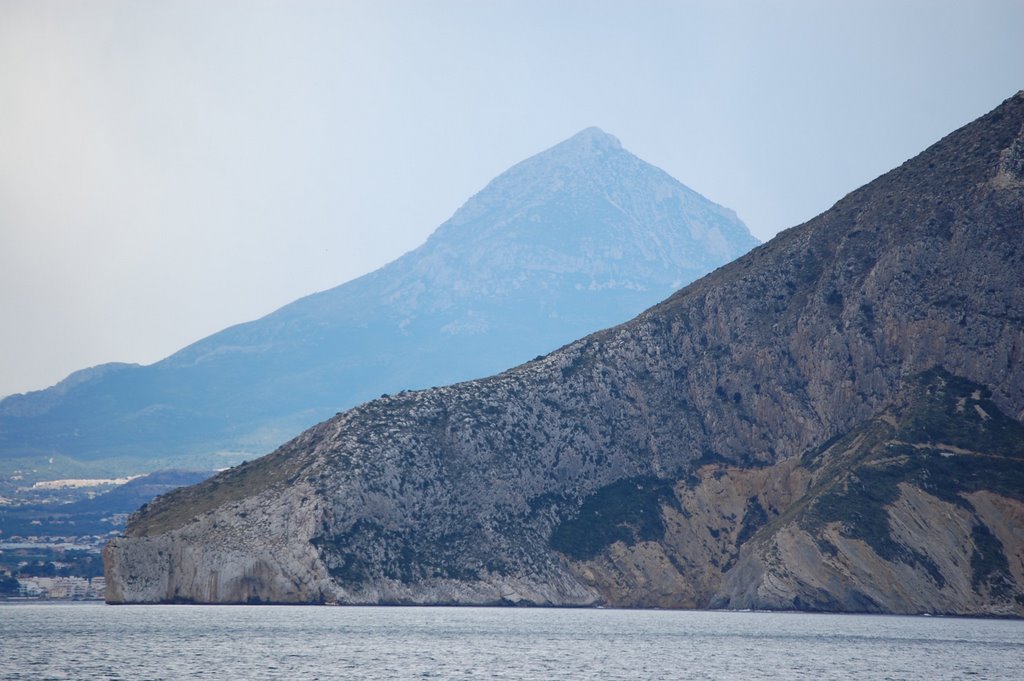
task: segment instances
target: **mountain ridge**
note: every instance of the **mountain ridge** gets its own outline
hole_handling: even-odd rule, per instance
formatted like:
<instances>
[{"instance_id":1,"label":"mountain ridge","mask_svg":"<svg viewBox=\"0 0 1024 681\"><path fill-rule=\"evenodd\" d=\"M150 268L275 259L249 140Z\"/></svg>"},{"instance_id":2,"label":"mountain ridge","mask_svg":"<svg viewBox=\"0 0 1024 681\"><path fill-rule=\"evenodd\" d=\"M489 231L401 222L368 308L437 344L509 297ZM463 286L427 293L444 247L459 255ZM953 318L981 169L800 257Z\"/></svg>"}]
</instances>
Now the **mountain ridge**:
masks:
<instances>
[{"instance_id":1,"label":"mountain ridge","mask_svg":"<svg viewBox=\"0 0 1024 681\"><path fill-rule=\"evenodd\" d=\"M907 384L939 364L947 374L991 392L991 404L1019 423L1024 409L1024 182L1024 94L1017 95L890 172L840 200L835 207L702 278L626 323L598 332L502 374L453 386L393 395L361 405L312 428L268 456L152 502L105 551L111 602L287 602L511 604L707 607L714 601L737 607L807 607L820 602L835 610L862 611L867 601L827 580L809 595L793 579L782 596L757 592L744 602L730 570L754 570L742 554L761 529L803 493L801 457L885 413ZM1013 582L1008 593L973 584L969 567L937 546L912 546L967 587L946 601L950 613L1023 615L1024 547L1000 529L998 510L970 518L987 528L967 537L981 557L998 556L985 532L1000 538ZM570 536L586 536L580 519L596 508L612 513L593 554L575 552L558 528L575 527ZM922 585L933 579L925 561L904 561L904 554L880 555L867 548L855 552ZM700 478L707 465L741 469L749 494L712 494L716 477ZM932 601L899 599L893 592L873 595L875 611L923 613ZM989 489L977 506L1014 512L1016 500ZM766 562L765 581L812 568ZM710 529L695 523L691 496L703 504ZM941 508L924 489L917 508Z\"/></svg>"},{"instance_id":2,"label":"mountain ridge","mask_svg":"<svg viewBox=\"0 0 1024 681\"><path fill-rule=\"evenodd\" d=\"M679 286L757 244L738 218L622 148L614 138L596 129L589 129L520 163L491 181L418 247L378 270L337 287L306 296L254 321L236 325L191 344L159 362L143 367L114 364L78 372L54 388L0 400L0 456L45 459L58 454L87 461L132 457L137 468L141 452L158 463L224 465L268 449L326 416L384 393L483 376L555 348L580 335L626 319Z\"/></svg>"}]
</instances>

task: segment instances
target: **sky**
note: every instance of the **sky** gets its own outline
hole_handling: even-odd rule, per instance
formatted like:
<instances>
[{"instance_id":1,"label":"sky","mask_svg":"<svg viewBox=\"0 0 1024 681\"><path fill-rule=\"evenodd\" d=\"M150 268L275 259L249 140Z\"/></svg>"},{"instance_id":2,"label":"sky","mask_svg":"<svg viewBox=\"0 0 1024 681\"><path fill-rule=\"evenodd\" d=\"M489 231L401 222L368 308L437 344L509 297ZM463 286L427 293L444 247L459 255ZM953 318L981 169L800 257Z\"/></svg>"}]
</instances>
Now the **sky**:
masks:
<instances>
[{"instance_id":1,"label":"sky","mask_svg":"<svg viewBox=\"0 0 1024 681\"><path fill-rule=\"evenodd\" d=\"M733 209L762 241L825 210L845 194L895 166L1024 88L1024 1L846 0L757 1L395 0L169 2L0 0L0 396L48 387L76 370L113 360L148 364L231 324L258 318L301 296L352 280L415 248L465 201L506 168L594 124L618 137L626 148L712 200Z\"/></svg>"}]
</instances>

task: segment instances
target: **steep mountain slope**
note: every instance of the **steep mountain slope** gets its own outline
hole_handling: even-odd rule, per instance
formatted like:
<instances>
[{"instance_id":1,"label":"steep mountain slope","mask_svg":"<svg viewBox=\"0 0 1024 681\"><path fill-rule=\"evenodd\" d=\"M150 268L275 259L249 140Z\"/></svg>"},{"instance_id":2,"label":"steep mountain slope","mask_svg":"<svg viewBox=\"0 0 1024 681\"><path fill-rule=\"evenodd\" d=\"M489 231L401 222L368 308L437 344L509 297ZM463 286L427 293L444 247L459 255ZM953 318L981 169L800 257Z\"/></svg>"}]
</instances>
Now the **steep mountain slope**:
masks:
<instances>
[{"instance_id":1,"label":"steep mountain slope","mask_svg":"<svg viewBox=\"0 0 1024 681\"><path fill-rule=\"evenodd\" d=\"M585 500L580 516L557 527L553 540L570 534L574 543L561 547L577 576L600 590L607 602L619 606L714 607L1004 615L1024 615L1024 447L1024 426L1002 414L979 386L935 369L908 379L891 406L831 444L767 467L746 467L723 463L703 463L691 476L667 488L656 528L644 535L636 519L620 515L613 520L624 540L607 536L608 511L595 523L585 512L594 499ZM650 501L651 495L633 493L634 498Z\"/></svg>"},{"instance_id":2,"label":"steep mountain slope","mask_svg":"<svg viewBox=\"0 0 1024 681\"><path fill-rule=\"evenodd\" d=\"M821 451L804 456L798 470L805 473L807 492L740 549L737 565L727 572L713 606L830 609L842 607L875 612L991 614L1024 614L1024 425L1006 417L986 396L983 387L934 370L912 380L889 409Z\"/></svg>"},{"instance_id":3,"label":"steep mountain slope","mask_svg":"<svg viewBox=\"0 0 1024 681\"><path fill-rule=\"evenodd\" d=\"M593 127L503 173L464 205L419 248L375 272L334 289L301 299L259 320L231 328L200 341L151 366L109 365L80 372L50 389L0 401L0 459L61 456L90 461L132 458L131 468L175 461L218 466L264 451L338 411L386 392L443 384L497 372L591 332L628 319L683 285L748 251L757 242L731 211L712 203L623 149L615 138ZM228 459L210 456L228 451Z\"/></svg>"},{"instance_id":4,"label":"steep mountain slope","mask_svg":"<svg viewBox=\"0 0 1024 681\"><path fill-rule=\"evenodd\" d=\"M913 377L936 367L985 388L986 414L1000 410L1016 423L1024 416L1024 92L843 200L830 210L694 283L626 324L595 334L493 378L375 400L319 424L270 455L154 501L130 523L127 537L109 544L105 556L111 602L196 601L604 604L670 605L759 604L758 597L723 587L723 573L742 569L769 582L786 567L759 560L755 544L732 565L727 548L697 541L662 543L679 532L702 536L686 494L700 495L702 465L713 462L743 471L748 488L737 496L735 484L703 502L708 516L738 522L731 542L763 541L758 529L810 491L800 457L894 409ZM1019 580L998 595L984 577L970 588L970 612L1021 613ZM813 601L790 599L792 606L863 610L870 601L844 594L842 582L824 580ZM1000 518L984 526L1004 544L1004 557L1020 561L1020 535L999 534ZM973 568L932 559L944 580L961 579ZM979 518L1013 503L970 499ZM971 540L982 555L996 555L981 533ZM878 559L893 566L907 557L895 549ZM749 501L764 489L774 495L770 507ZM898 601L871 596L881 610L896 610ZM893 542L920 550L914 540L901 535ZM996 559L999 575L1020 574ZM812 583L796 570L795 584Z\"/></svg>"}]
</instances>

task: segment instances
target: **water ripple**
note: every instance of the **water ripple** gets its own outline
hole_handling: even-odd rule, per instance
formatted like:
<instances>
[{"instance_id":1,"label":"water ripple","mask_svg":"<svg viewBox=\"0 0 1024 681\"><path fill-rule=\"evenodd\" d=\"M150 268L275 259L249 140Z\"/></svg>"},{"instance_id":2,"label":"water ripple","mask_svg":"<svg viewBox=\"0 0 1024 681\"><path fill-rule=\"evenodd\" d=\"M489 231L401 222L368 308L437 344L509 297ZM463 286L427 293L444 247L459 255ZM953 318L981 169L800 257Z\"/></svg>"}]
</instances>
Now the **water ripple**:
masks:
<instances>
[{"instance_id":1,"label":"water ripple","mask_svg":"<svg viewBox=\"0 0 1024 681\"><path fill-rule=\"evenodd\" d=\"M742 679L956 679L968 676L996 680L1018 679L1024 664L1024 621L810 614L542 609L279 607L104 606L97 604L23 604L0 606L0 679L83 679L169 681L179 679L252 680L417 679L616 680Z\"/></svg>"}]
</instances>

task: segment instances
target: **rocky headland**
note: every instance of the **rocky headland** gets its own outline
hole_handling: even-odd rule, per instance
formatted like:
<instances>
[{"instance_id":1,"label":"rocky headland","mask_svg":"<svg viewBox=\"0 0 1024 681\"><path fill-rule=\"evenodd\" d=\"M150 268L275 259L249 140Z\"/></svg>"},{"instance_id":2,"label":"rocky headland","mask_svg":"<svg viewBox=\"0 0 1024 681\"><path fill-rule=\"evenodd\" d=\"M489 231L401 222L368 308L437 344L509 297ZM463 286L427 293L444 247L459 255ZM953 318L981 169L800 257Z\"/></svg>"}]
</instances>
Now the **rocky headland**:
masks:
<instances>
[{"instance_id":1,"label":"rocky headland","mask_svg":"<svg viewBox=\"0 0 1024 681\"><path fill-rule=\"evenodd\" d=\"M837 203L832 209L693 283L625 324L597 333L492 378L376 399L319 424L271 454L155 500L132 517L126 536L105 549L108 602L502 604L760 608L1024 616L1024 481L1021 476L1024 396L1024 92L1018 95Z\"/></svg>"}]
</instances>

